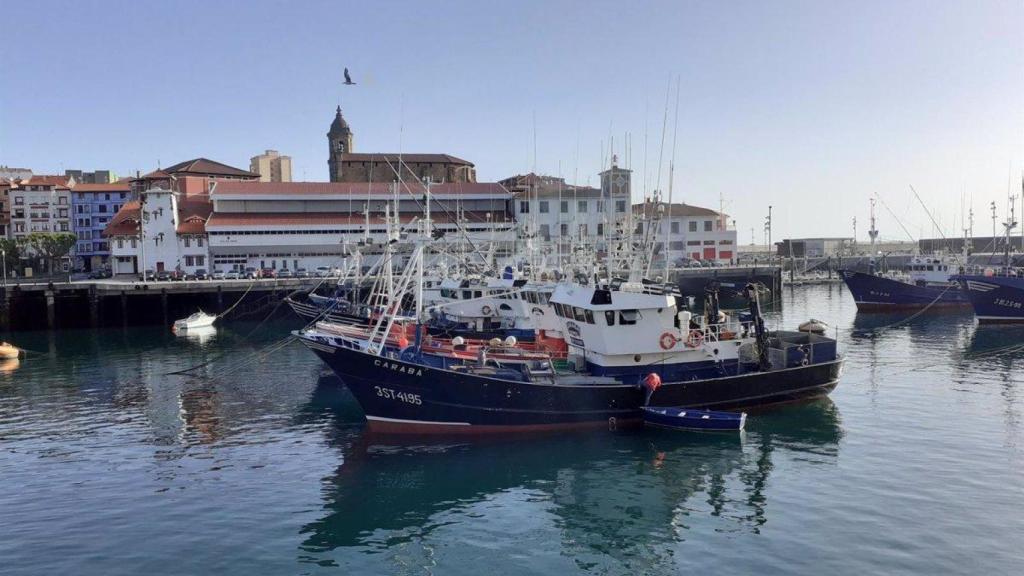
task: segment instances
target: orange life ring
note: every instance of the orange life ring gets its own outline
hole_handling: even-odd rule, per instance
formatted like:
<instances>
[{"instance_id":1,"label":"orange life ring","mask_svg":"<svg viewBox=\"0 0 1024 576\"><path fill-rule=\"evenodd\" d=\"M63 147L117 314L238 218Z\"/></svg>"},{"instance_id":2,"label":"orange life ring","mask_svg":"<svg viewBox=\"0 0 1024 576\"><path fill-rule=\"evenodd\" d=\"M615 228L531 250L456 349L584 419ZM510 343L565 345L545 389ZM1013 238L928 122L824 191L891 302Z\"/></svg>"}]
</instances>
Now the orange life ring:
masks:
<instances>
[{"instance_id":1,"label":"orange life ring","mask_svg":"<svg viewBox=\"0 0 1024 576\"><path fill-rule=\"evenodd\" d=\"M687 340L687 345L692 348L695 348L701 345L704 339L703 331L695 330L690 330Z\"/></svg>"},{"instance_id":2,"label":"orange life ring","mask_svg":"<svg viewBox=\"0 0 1024 576\"><path fill-rule=\"evenodd\" d=\"M678 338L673 334L669 332L665 332L660 336L659 341L660 346L664 350L669 350L673 348L676 344L678 342Z\"/></svg>"}]
</instances>

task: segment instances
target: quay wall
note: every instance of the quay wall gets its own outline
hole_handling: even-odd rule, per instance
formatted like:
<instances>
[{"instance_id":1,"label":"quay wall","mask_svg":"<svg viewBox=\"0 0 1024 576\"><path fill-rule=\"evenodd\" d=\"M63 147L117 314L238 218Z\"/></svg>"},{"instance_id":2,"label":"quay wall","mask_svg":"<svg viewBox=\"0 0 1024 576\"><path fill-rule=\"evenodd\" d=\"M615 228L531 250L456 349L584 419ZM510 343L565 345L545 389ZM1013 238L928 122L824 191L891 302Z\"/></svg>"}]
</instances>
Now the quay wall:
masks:
<instances>
[{"instance_id":1,"label":"quay wall","mask_svg":"<svg viewBox=\"0 0 1024 576\"><path fill-rule=\"evenodd\" d=\"M207 312L221 314L237 303L227 319L262 318L287 295L297 290L308 290L320 283L319 279L254 280L250 281L128 282L103 280L99 281L9 285L0 287L0 332L34 330L165 324L169 326L176 320L187 316L201 309ZM287 310L283 305L278 310Z\"/></svg>"}]
</instances>

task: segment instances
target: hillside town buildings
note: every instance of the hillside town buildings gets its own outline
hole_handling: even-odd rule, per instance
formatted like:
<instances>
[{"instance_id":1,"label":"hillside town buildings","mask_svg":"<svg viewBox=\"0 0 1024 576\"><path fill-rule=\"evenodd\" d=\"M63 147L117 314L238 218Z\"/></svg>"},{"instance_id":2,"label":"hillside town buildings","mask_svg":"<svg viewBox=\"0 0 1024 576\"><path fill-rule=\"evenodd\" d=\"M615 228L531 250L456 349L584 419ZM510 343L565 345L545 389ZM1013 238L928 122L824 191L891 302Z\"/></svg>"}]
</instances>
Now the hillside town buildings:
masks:
<instances>
[{"instance_id":1,"label":"hillside town buildings","mask_svg":"<svg viewBox=\"0 0 1024 576\"><path fill-rule=\"evenodd\" d=\"M292 176L291 157L281 155L277 150L266 150L265 153L252 157L250 161L250 172L254 173L259 175L259 181L264 182L292 182Z\"/></svg>"},{"instance_id":2,"label":"hillside town buildings","mask_svg":"<svg viewBox=\"0 0 1024 576\"><path fill-rule=\"evenodd\" d=\"M127 200L130 192L130 185L127 181L110 183L77 183L71 190L71 199L73 219L73 227L78 240L75 247L75 267L85 271L92 271L109 267L110 251L108 239L103 237L103 231Z\"/></svg>"}]
</instances>

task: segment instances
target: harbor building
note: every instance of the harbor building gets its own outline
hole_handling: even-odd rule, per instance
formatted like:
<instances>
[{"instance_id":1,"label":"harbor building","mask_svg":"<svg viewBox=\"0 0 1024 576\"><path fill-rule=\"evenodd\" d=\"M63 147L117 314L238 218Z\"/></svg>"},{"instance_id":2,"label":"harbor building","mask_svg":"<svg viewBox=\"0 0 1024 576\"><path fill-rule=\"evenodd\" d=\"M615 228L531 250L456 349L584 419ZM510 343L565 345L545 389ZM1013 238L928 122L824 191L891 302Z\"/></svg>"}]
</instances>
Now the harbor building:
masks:
<instances>
[{"instance_id":1,"label":"harbor building","mask_svg":"<svg viewBox=\"0 0 1024 576\"><path fill-rule=\"evenodd\" d=\"M0 181L6 180L7 181L27 180L31 178L33 174L32 170L27 168L12 167L4 165L0 165Z\"/></svg>"},{"instance_id":2,"label":"harbor building","mask_svg":"<svg viewBox=\"0 0 1024 576\"><path fill-rule=\"evenodd\" d=\"M329 146L328 168L330 182L369 182L422 181L429 178L433 183L472 183L477 181L474 163L447 154L391 153L355 153L354 134L350 126L343 116L339 105L327 135Z\"/></svg>"},{"instance_id":3,"label":"harbor building","mask_svg":"<svg viewBox=\"0 0 1024 576\"><path fill-rule=\"evenodd\" d=\"M94 184L109 184L118 181L118 176L115 172L108 170L97 170L92 172L88 172L80 170L65 170L65 176L74 179L77 183Z\"/></svg>"},{"instance_id":4,"label":"harbor building","mask_svg":"<svg viewBox=\"0 0 1024 576\"><path fill-rule=\"evenodd\" d=\"M259 175L259 181L264 182L292 182L292 174L291 157L281 155L277 150L266 150L265 153L252 157L250 161L250 172L254 173Z\"/></svg>"},{"instance_id":5,"label":"harbor building","mask_svg":"<svg viewBox=\"0 0 1024 576\"><path fill-rule=\"evenodd\" d=\"M636 234L653 233L657 254L664 254L666 232L669 242L667 253L670 262L676 265L690 261L729 263L734 262L736 257L737 231L729 223L727 214L710 209L681 203L669 204L649 201L633 206L634 215L639 221L636 226Z\"/></svg>"},{"instance_id":6,"label":"harbor building","mask_svg":"<svg viewBox=\"0 0 1024 576\"><path fill-rule=\"evenodd\" d=\"M776 256L786 258L814 258L838 255L854 255L856 244L855 239L848 237L833 237L831 238L813 238L785 239L780 242L775 243Z\"/></svg>"},{"instance_id":7,"label":"harbor building","mask_svg":"<svg viewBox=\"0 0 1024 576\"><path fill-rule=\"evenodd\" d=\"M103 236L109 240L113 273L118 274L140 274L143 270L193 273L199 269L209 269L209 246L205 226L212 211L210 192L222 183L257 180L257 174L204 158L196 158L131 179L129 201L125 203L104 229Z\"/></svg>"},{"instance_id":8,"label":"harbor building","mask_svg":"<svg viewBox=\"0 0 1024 576\"><path fill-rule=\"evenodd\" d=\"M532 173L510 177L498 182L515 195L515 215L522 235L536 238L555 247L563 254L572 254L571 248L574 243L586 243L594 246L599 250L603 249L605 238L612 235L618 226L625 233L630 227L626 224L630 218L631 171L620 167L613 163L612 167L600 173L601 188L566 184L563 178L539 175Z\"/></svg>"},{"instance_id":9,"label":"harbor building","mask_svg":"<svg viewBox=\"0 0 1024 576\"><path fill-rule=\"evenodd\" d=\"M303 182L283 183L247 182L222 182L210 194L214 209L206 225L214 269L227 270L249 267L294 270L299 268L314 269L319 266L340 266L344 258L357 248L366 256L379 255L381 247L396 235L422 234L426 216L428 185L420 182L386 183ZM443 183L429 185L431 231L436 239L433 249L470 250L477 244L495 244L498 257L510 251L515 239L514 219L511 210L512 194L498 183Z\"/></svg>"},{"instance_id":10,"label":"harbor building","mask_svg":"<svg viewBox=\"0 0 1024 576\"><path fill-rule=\"evenodd\" d=\"M35 175L9 190L11 238L20 239L33 232L71 232L70 212L71 208L71 187L75 185L75 179L56 175Z\"/></svg>"},{"instance_id":11,"label":"harbor building","mask_svg":"<svg viewBox=\"0 0 1024 576\"><path fill-rule=\"evenodd\" d=\"M78 239L75 250L75 267L87 271L103 269L110 266L110 251L108 239L103 236L103 231L128 199L130 191L130 185L127 181L110 183L76 183L71 190L71 200L73 219L73 227Z\"/></svg>"},{"instance_id":12,"label":"harbor building","mask_svg":"<svg viewBox=\"0 0 1024 576\"><path fill-rule=\"evenodd\" d=\"M12 186L10 182L0 178L0 238L7 238L10 225L10 205L9 192Z\"/></svg>"}]
</instances>

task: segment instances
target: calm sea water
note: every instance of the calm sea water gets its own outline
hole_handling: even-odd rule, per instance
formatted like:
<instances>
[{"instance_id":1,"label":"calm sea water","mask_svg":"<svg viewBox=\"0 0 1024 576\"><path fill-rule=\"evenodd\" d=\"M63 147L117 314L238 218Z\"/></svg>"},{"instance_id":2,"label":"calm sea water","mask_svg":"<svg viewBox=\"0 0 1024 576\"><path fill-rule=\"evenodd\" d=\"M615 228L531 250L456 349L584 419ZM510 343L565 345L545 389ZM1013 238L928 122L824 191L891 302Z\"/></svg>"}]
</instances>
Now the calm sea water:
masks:
<instances>
[{"instance_id":1,"label":"calm sea water","mask_svg":"<svg viewBox=\"0 0 1024 576\"><path fill-rule=\"evenodd\" d=\"M890 574L1024 574L1024 347L1024 329L976 327L970 314L927 315L881 330L907 316L858 315L849 294L839 285L785 289L783 311L770 322L789 326L813 316L835 325L849 364L830 401L753 413L744 436L641 431L461 442L383 442L365 434L359 406L313 355L298 345L271 347L296 323L234 324L202 337L176 338L163 328L23 333L9 336L35 353L16 366L0 364L0 574L371 574L654 574L699 573ZM210 362L193 377L166 373Z\"/></svg>"}]
</instances>

